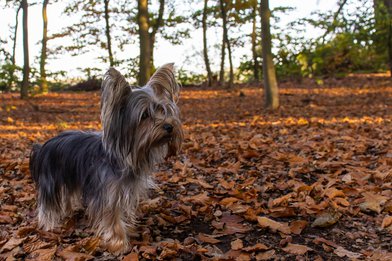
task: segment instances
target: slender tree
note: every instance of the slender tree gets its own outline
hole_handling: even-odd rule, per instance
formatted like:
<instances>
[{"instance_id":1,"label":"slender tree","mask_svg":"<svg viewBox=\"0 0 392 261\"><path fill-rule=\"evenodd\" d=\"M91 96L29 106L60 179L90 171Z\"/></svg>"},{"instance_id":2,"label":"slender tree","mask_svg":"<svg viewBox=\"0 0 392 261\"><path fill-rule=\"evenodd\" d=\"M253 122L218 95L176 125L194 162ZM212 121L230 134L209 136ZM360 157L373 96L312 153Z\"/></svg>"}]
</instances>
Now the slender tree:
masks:
<instances>
[{"instance_id":1,"label":"slender tree","mask_svg":"<svg viewBox=\"0 0 392 261\"><path fill-rule=\"evenodd\" d=\"M21 93L21 98L24 99L28 97L29 77L30 68L29 65L29 57L28 36L28 4L27 0L22 0L21 5L22 5L23 15L23 43L24 59L23 76L23 80L20 95Z\"/></svg>"},{"instance_id":2,"label":"slender tree","mask_svg":"<svg viewBox=\"0 0 392 261\"><path fill-rule=\"evenodd\" d=\"M119 62L115 58L115 54L113 51L113 43L116 38L113 31L120 32L120 30L110 30L114 26L118 25L111 23L110 17L115 12L117 16L126 15L118 11L118 6L108 0L101 1L95 0L83 1L85 0L71 0L67 5L64 11L64 13L69 16L73 16L76 12L80 17L76 23L69 26L61 33L53 35L50 39L65 37L70 37L73 41L72 45L60 46L60 51L64 50L72 55L77 55L94 50L93 47L97 47L102 49L107 53L101 59L108 63L110 67L115 65ZM120 20L125 20L122 16Z\"/></svg>"},{"instance_id":3,"label":"slender tree","mask_svg":"<svg viewBox=\"0 0 392 261\"><path fill-rule=\"evenodd\" d=\"M15 25L14 30L13 43L12 54L11 61L13 66L17 65L16 64L16 52L17 34L19 22L19 13L22 7L21 3L20 3L17 9L15 16Z\"/></svg>"},{"instance_id":4,"label":"slender tree","mask_svg":"<svg viewBox=\"0 0 392 261\"><path fill-rule=\"evenodd\" d=\"M273 58L271 48L270 18L271 15L269 7L269 0L261 0L261 17L262 39L262 47L263 69L264 84L265 94L265 104L266 108L273 109L277 109L279 106L279 99L278 88L275 69L273 62Z\"/></svg>"},{"instance_id":5,"label":"slender tree","mask_svg":"<svg viewBox=\"0 0 392 261\"><path fill-rule=\"evenodd\" d=\"M139 28L139 36L140 56L139 65L140 69L138 78L138 82L141 86L146 84L148 80L151 75L151 49L150 51L151 46L149 34L148 29L149 31L149 23L148 4L148 0L138 0L138 17L137 17Z\"/></svg>"},{"instance_id":6,"label":"slender tree","mask_svg":"<svg viewBox=\"0 0 392 261\"><path fill-rule=\"evenodd\" d=\"M259 81L259 65L257 51L257 31L256 33L257 28L256 24L257 20L257 9L258 5L257 0L253 0L252 13L251 12L252 20L252 30L251 37L252 51L253 65L253 69L254 79L257 84Z\"/></svg>"},{"instance_id":7,"label":"slender tree","mask_svg":"<svg viewBox=\"0 0 392 261\"><path fill-rule=\"evenodd\" d=\"M234 78L233 66L232 59L231 45L228 37L228 33L227 12L227 4L225 0L220 0L219 3L221 12L223 29L222 56L221 66L220 79L220 83L223 84L224 80L224 56L225 50L224 52L225 47L226 47L228 51L229 65L230 66L229 77L228 88L231 88L233 84Z\"/></svg>"},{"instance_id":8,"label":"slender tree","mask_svg":"<svg viewBox=\"0 0 392 261\"><path fill-rule=\"evenodd\" d=\"M208 10L207 12L208 4L208 0L204 0L204 4L202 21L203 35L203 52L204 60L207 72L208 86L211 86L212 84L212 75L209 58L208 55L207 34L207 16Z\"/></svg>"},{"instance_id":9,"label":"slender tree","mask_svg":"<svg viewBox=\"0 0 392 261\"><path fill-rule=\"evenodd\" d=\"M43 1L42 10L43 26L42 47L41 51L40 68L40 92L43 93L47 93L48 91L48 86L46 76L46 69L45 69L47 54L47 47L48 35L47 31L48 25L47 11L47 7L49 2L49 0L45 0Z\"/></svg>"},{"instance_id":10,"label":"slender tree","mask_svg":"<svg viewBox=\"0 0 392 261\"><path fill-rule=\"evenodd\" d=\"M152 73L155 69L154 64L154 48L156 41L156 34L163 24L163 16L165 8L165 0L159 0L159 9L157 18L152 21L152 23L151 24L150 20L148 24L152 27L150 34L149 32L150 42L150 63L151 71Z\"/></svg>"},{"instance_id":11,"label":"slender tree","mask_svg":"<svg viewBox=\"0 0 392 261\"><path fill-rule=\"evenodd\" d=\"M222 35L221 54L221 60L220 69L219 80L219 84L222 85L224 84L224 75L225 69L224 71L225 63L225 59L226 45L226 41L227 35L226 37L227 31L227 30L223 29L227 27L227 25L226 16L223 16L221 6L222 0L219 0L219 7L221 11L222 21Z\"/></svg>"},{"instance_id":12,"label":"slender tree","mask_svg":"<svg viewBox=\"0 0 392 261\"><path fill-rule=\"evenodd\" d=\"M110 66L113 67L114 65L114 59L112 51L112 47L110 30L109 13L109 4L110 0L104 0L104 9L105 27L105 32L107 40L107 46L109 62Z\"/></svg>"}]
</instances>

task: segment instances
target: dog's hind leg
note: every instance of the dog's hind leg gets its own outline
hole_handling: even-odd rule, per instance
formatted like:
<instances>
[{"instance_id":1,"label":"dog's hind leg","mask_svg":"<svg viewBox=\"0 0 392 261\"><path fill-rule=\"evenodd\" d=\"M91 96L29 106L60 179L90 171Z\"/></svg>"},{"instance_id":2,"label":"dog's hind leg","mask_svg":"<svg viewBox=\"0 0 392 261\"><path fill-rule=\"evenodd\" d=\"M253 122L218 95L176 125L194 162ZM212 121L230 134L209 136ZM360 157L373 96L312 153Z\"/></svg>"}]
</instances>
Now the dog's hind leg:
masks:
<instances>
[{"instance_id":1,"label":"dog's hind leg","mask_svg":"<svg viewBox=\"0 0 392 261\"><path fill-rule=\"evenodd\" d=\"M48 191L41 187L39 187L38 194L38 200L37 202L38 206L37 211L38 209L38 226L45 230L50 230L58 225L61 218L62 211L61 202L59 202L60 197L59 193L52 194L48 193Z\"/></svg>"}]
</instances>

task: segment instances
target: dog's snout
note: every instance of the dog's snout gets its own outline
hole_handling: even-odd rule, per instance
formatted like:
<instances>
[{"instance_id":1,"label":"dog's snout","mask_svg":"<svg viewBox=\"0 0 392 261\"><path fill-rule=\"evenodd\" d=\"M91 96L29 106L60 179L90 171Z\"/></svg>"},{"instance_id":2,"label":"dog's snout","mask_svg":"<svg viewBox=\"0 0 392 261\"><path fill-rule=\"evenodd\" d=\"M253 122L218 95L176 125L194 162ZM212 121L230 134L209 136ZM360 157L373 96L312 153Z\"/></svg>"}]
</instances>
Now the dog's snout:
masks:
<instances>
[{"instance_id":1,"label":"dog's snout","mask_svg":"<svg viewBox=\"0 0 392 261\"><path fill-rule=\"evenodd\" d=\"M165 130L169 133L171 133L173 130L173 126L170 124L164 124L163 127L164 131Z\"/></svg>"}]
</instances>

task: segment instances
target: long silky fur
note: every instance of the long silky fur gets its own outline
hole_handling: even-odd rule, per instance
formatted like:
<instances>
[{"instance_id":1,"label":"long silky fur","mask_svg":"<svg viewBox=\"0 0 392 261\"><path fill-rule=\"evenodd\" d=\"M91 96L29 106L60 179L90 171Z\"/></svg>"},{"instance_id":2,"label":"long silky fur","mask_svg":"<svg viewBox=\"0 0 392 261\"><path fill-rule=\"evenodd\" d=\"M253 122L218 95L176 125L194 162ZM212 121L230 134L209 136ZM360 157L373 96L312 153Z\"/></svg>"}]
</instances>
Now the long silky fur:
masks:
<instances>
[{"instance_id":1,"label":"long silky fur","mask_svg":"<svg viewBox=\"0 0 392 261\"><path fill-rule=\"evenodd\" d=\"M174 77L172 63L160 68L152 77L147 85L142 88L131 88L120 73L114 69L110 69L105 75L102 86L101 107L102 132L67 131L49 140L43 145L34 145L31 153L30 164L30 170L38 189L38 196L37 201L39 226L47 230L52 229L59 224L62 218L70 214L72 210L80 206L84 206L93 226L112 252L121 252L127 249L128 242L127 234L136 222L136 210L141 199L147 196L148 189L153 185L151 174L156 164L163 161L166 156L178 152L181 146L183 136L176 99L179 89ZM162 125L169 124L173 126L173 133L168 133Z\"/></svg>"}]
</instances>

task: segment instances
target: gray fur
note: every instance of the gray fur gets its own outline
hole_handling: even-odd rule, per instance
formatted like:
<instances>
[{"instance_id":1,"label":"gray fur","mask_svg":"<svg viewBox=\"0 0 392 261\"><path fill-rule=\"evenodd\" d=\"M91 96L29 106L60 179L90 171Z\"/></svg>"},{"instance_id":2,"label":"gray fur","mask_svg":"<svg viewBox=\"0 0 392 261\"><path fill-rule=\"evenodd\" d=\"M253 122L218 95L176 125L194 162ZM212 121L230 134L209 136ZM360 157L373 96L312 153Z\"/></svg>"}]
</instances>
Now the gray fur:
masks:
<instances>
[{"instance_id":1,"label":"gray fur","mask_svg":"<svg viewBox=\"0 0 392 261\"><path fill-rule=\"evenodd\" d=\"M30 170L38 189L38 218L39 226L45 229L52 229L59 224L60 220L71 213L73 209L79 205L84 205L93 226L112 252L121 252L127 249L128 245L127 234L137 220L135 214L139 201L148 193L148 188L152 186L151 175L156 164L163 161L165 157L179 151L183 137L178 108L174 97L178 97L179 87L175 80L172 65L165 65L156 72L147 85L141 88L131 88L121 74L112 68L105 74L102 86L101 107L102 132L97 133L76 131L67 131L49 140L43 145L35 145L32 150L30 161ZM172 125L172 131L168 131L167 125Z\"/></svg>"}]
</instances>

